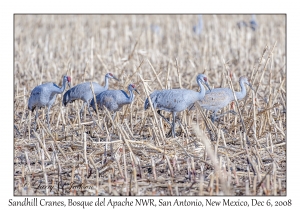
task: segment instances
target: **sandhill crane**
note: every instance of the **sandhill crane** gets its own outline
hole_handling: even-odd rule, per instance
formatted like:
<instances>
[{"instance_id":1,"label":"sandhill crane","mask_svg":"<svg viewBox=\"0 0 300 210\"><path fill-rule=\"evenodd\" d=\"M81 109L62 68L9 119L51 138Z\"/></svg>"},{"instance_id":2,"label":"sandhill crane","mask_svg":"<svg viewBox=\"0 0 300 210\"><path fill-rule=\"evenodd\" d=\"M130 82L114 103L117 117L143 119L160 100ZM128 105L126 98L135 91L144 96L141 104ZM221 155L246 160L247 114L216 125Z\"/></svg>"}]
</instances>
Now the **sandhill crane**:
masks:
<instances>
[{"instance_id":1,"label":"sandhill crane","mask_svg":"<svg viewBox=\"0 0 300 210\"><path fill-rule=\"evenodd\" d=\"M256 20L256 16L253 14L251 17L251 18L249 22L249 24L245 21L239 21L237 24L238 28L240 29L244 27L249 27L254 31L257 29L258 25L257 21Z\"/></svg>"},{"instance_id":2,"label":"sandhill crane","mask_svg":"<svg viewBox=\"0 0 300 210\"><path fill-rule=\"evenodd\" d=\"M157 90L150 94L150 96L152 103L154 109L158 109L157 113L170 125L172 126L172 136L175 137L175 121L176 113L182 111L186 109L190 106L197 101L201 100L204 97L205 93L205 89L203 85L201 84L204 83L210 90L210 88L207 82L207 77L203 74L199 74L196 79L197 82L201 89L200 92L192 91L194 90L182 89L173 89L161 90ZM164 111L172 112L173 118L173 124L172 124L159 112L162 110L166 110ZM145 110L149 108L150 104L148 98L145 101L144 108Z\"/></svg>"},{"instance_id":3,"label":"sandhill crane","mask_svg":"<svg viewBox=\"0 0 300 210\"><path fill-rule=\"evenodd\" d=\"M70 89L64 94L62 103L65 107L68 103L71 103L76 100L80 99L80 100L84 101L80 111L80 117L82 114L83 109L86 104L88 105L88 110L91 116L93 116L92 115L89 108L89 101L93 98L93 94L90 86L90 82L85 82L75 86ZM118 79L111 73L107 73L105 76L105 85L104 87L95 82L92 82L95 95L97 95L104 91L108 90L109 82L107 81L111 78L114 79L118 81Z\"/></svg>"},{"instance_id":4,"label":"sandhill crane","mask_svg":"<svg viewBox=\"0 0 300 210\"><path fill-rule=\"evenodd\" d=\"M49 129L50 129L49 120L49 111L51 107L55 101L57 93L58 94L64 93L65 87L67 81L70 88L70 84L71 78L68 76L64 76L63 79L63 83L61 88L59 87L54 83L50 82L51 83L46 83L35 87L31 92L31 94L28 103L28 109L33 112L36 108L35 124L38 117L38 108L45 107L45 105L48 109L47 114L47 121Z\"/></svg>"},{"instance_id":5,"label":"sandhill crane","mask_svg":"<svg viewBox=\"0 0 300 210\"><path fill-rule=\"evenodd\" d=\"M160 35L161 31L160 27L158 26L160 25L152 24L150 26L152 32L156 34Z\"/></svg>"},{"instance_id":6,"label":"sandhill crane","mask_svg":"<svg viewBox=\"0 0 300 210\"><path fill-rule=\"evenodd\" d=\"M258 26L258 24L256 20L256 16L254 14L251 16L250 25L251 28L254 32Z\"/></svg>"},{"instance_id":7,"label":"sandhill crane","mask_svg":"<svg viewBox=\"0 0 300 210\"><path fill-rule=\"evenodd\" d=\"M139 91L136 88L134 84L131 84L128 86L129 96L127 95L125 91L121 90L108 90L103 92L96 96L97 105L99 109L103 109L103 105L104 106L110 111L115 112L121 109L124 105L132 103L132 102L134 99L134 97L133 90L137 92L139 95ZM91 105L96 113L96 108L94 99L92 99L90 105L90 107Z\"/></svg>"},{"instance_id":8,"label":"sandhill crane","mask_svg":"<svg viewBox=\"0 0 300 210\"><path fill-rule=\"evenodd\" d=\"M194 27L193 25L193 30L195 34L200 35L202 33L203 27L203 22L202 15L198 15L198 21L196 25Z\"/></svg>"},{"instance_id":9,"label":"sandhill crane","mask_svg":"<svg viewBox=\"0 0 300 210\"><path fill-rule=\"evenodd\" d=\"M207 91L203 99L199 101L200 106L204 108L205 109L213 111L213 114L211 118L212 122L216 119L222 116L228 112L227 112L223 114L216 117L216 113L221 109L226 106L232 101L234 100L234 96L232 90L229 88L216 88L209 91ZM247 78L248 77L242 76L239 80L240 88L241 86L241 91L239 92L235 92L235 94L237 98L237 100L239 100L243 99L246 95L246 89L245 84L246 84L253 90L252 86L249 82ZM235 113L232 111L228 111L231 112Z\"/></svg>"}]
</instances>

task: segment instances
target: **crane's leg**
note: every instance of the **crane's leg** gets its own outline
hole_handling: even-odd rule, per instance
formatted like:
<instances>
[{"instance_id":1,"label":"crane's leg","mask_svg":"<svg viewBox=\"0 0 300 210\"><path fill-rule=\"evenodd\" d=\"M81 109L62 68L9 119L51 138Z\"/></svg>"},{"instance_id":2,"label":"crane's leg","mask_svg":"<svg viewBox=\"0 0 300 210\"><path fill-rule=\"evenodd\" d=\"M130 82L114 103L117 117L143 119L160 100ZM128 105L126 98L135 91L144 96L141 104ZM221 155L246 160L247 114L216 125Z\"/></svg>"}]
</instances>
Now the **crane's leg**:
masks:
<instances>
[{"instance_id":1,"label":"crane's leg","mask_svg":"<svg viewBox=\"0 0 300 210\"><path fill-rule=\"evenodd\" d=\"M14 127L18 135L21 135L16 125L14 125Z\"/></svg>"},{"instance_id":2,"label":"crane's leg","mask_svg":"<svg viewBox=\"0 0 300 210\"><path fill-rule=\"evenodd\" d=\"M80 118L82 118L82 114L84 107L86 103L87 102L84 102L80 110Z\"/></svg>"},{"instance_id":3,"label":"crane's leg","mask_svg":"<svg viewBox=\"0 0 300 210\"><path fill-rule=\"evenodd\" d=\"M161 113L161 110L158 110L157 113L171 126L171 130L168 132L167 136L169 137L172 131L172 135L174 136L176 135L173 135L173 130L175 134L176 115L176 112L173 112L175 113L175 117L173 113L173 123L172 125ZM181 119L177 119L180 125L183 126L180 120Z\"/></svg>"},{"instance_id":4,"label":"crane's leg","mask_svg":"<svg viewBox=\"0 0 300 210\"><path fill-rule=\"evenodd\" d=\"M211 117L212 124L213 122L214 124L214 122L216 118L216 111L214 111Z\"/></svg>"},{"instance_id":5,"label":"crane's leg","mask_svg":"<svg viewBox=\"0 0 300 210\"><path fill-rule=\"evenodd\" d=\"M93 117L93 116L90 110L90 103L87 102L87 108L92 119L93 121L93 123L96 127L97 124ZM86 102L85 101L85 103L86 103ZM96 110L95 111L96 113Z\"/></svg>"},{"instance_id":6,"label":"crane's leg","mask_svg":"<svg viewBox=\"0 0 300 210\"><path fill-rule=\"evenodd\" d=\"M173 112L173 118L172 131L172 135L174 139L176 137L175 128L175 123L176 119L175 121L176 113L177 112Z\"/></svg>"},{"instance_id":7,"label":"crane's leg","mask_svg":"<svg viewBox=\"0 0 300 210\"><path fill-rule=\"evenodd\" d=\"M212 122L213 122L217 119L225 115L225 114L232 113L234 115L238 114L233 110L230 110L226 112L217 116L216 117L216 112L218 111L215 111L212 118Z\"/></svg>"},{"instance_id":8,"label":"crane's leg","mask_svg":"<svg viewBox=\"0 0 300 210\"><path fill-rule=\"evenodd\" d=\"M116 116L116 112L114 112L112 116L113 121L114 120Z\"/></svg>"},{"instance_id":9,"label":"crane's leg","mask_svg":"<svg viewBox=\"0 0 300 210\"><path fill-rule=\"evenodd\" d=\"M208 132L210 136L211 141L213 141L215 139L211 129L210 129L208 125L208 121L204 121L205 124ZM212 116L211 119L212 121Z\"/></svg>"},{"instance_id":10,"label":"crane's leg","mask_svg":"<svg viewBox=\"0 0 300 210\"><path fill-rule=\"evenodd\" d=\"M47 122L49 130L50 130L49 117L49 113L51 106L48 107L47 116Z\"/></svg>"},{"instance_id":11,"label":"crane's leg","mask_svg":"<svg viewBox=\"0 0 300 210\"><path fill-rule=\"evenodd\" d=\"M25 116L25 118L26 120L29 114L29 111L28 111Z\"/></svg>"},{"instance_id":12,"label":"crane's leg","mask_svg":"<svg viewBox=\"0 0 300 210\"><path fill-rule=\"evenodd\" d=\"M107 122L107 126L112 127L113 125L113 121L112 123L111 121L108 117L106 124ZM111 118L114 122L114 120L116 116L117 112L114 112L114 110L111 116Z\"/></svg>"},{"instance_id":13,"label":"crane's leg","mask_svg":"<svg viewBox=\"0 0 300 210\"><path fill-rule=\"evenodd\" d=\"M87 104L87 108L92 119L93 119L93 118L92 114L90 110L90 106L88 102Z\"/></svg>"},{"instance_id":14,"label":"crane's leg","mask_svg":"<svg viewBox=\"0 0 300 210\"><path fill-rule=\"evenodd\" d=\"M226 112L222 114L221 114L216 118L218 118L222 116L223 116L228 113L232 113L234 115L238 114L233 110L230 110Z\"/></svg>"},{"instance_id":15,"label":"crane's leg","mask_svg":"<svg viewBox=\"0 0 300 210\"><path fill-rule=\"evenodd\" d=\"M190 110L188 111L195 110L195 104L196 102L192 104L186 109Z\"/></svg>"},{"instance_id":16,"label":"crane's leg","mask_svg":"<svg viewBox=\"0 0 300 210\"><path fill-rule=\"evenodd\" d=\"M161 110L158 110L157 113L171 126L173 125L161 114Z\"/></svg>"},{"instance_id":17,"label":"crane's leg","mask_svg":"<svg viewBox=\"0 0 300 210\"><path fill-rule=\"evenodd\" d=\"M36 131L37 127L37 123L38 113L38 108L36 108L35 122L34 130Z\"/></svg>"},{"instance_id":18,"label":"crane's leg","mask_svg":"<svg viewBox=\"0 0 300 210\"><path fill-rule=\"evenodd\" d=\"M184 128L183 124L182 124L180 119L178 117L177 120L178 124L179 123L181 127L180 126L181 130L179 134L179 136L182 134L183 130L182 128Z\"/></svg>"}]
</instances>

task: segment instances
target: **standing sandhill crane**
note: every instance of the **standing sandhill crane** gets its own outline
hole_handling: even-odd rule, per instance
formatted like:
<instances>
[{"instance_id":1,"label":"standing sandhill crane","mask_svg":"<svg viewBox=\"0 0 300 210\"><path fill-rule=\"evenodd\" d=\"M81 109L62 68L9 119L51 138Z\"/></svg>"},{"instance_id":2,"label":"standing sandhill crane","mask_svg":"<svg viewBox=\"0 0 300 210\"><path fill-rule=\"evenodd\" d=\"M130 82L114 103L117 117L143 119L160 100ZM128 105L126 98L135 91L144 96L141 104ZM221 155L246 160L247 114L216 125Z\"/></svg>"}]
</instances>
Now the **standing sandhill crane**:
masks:
<instances>
[{"instance_id":1,"label":"standing sandhill crane","mask_svg":"<svg viewBox=\"0 0 300 210\"><path fill-rule=\"evenodd\" d=\"M96 96L96 99L98 108L102 110L104 105L109 111L111 111L115 112L121 109L124 105L132 103L132 102L134 99L134 97L133 90L137 92L139 95L139 91L136 89L134 84L130 84L128 87L128 92L129 90L130 95L128 96L125 91L121 90L108 90L103 92ZM90 107L91 105L96 113L96 108L94 99L93 98L90 105Z\"/></svg>"},{"instance_id":2,"label":"standing sandhill crane","mask_svg":"<svg viewBox=\"0 0 300 210\"><path fill-rule=\"evenodd\" d=\"M210 88L207 82L207 77L203 74L199 74L196 79L197 82L201 89L200 92L192 91L194 90L182 89L173 89L161 90L157 90L150 94L150 96L152 103L154 109L158 109L157 113L170 125L172 126L172 136L175 137L175 121L176 113L182 111L186 109L190 106L197 101L201 100L204 96L205 94L205 89L203 85L201 84L204 83L210 90ZM172 124L159 112L162 110L166 110L164 111L172 112L173 118L173 124ZM144 110L148 109L150 105L149 102L148 98L147 98L144 105Z\"/></svg>"},{"instance_id":3,"label":"standing sandhill crane","mask_svg":"<svg viewBox=\"0 0 300 210\"><path fill-rule=\"evenodd\" d=\"M158 26L160 25L152 24L150 26L152 32L156 34L160 35L161 31L160 27Z\"/></svg>"},{"instance_id":4,"label":"standing sandhill crane","mask_svg":"<svg viewBox=\"0 0 300 210\"><path fill-rule=\"evenodd\" d=\"M227 112L223 114L216 117L216 113L221 109L226 106L232 101L234 100L234 98L233 91L229 88L216 88L209 91L207 91L203 99L199 101L200 106L204 108L205 109L213 111L213 114L211 118L212 122L216 119L222 116L228 112ZM246 95L246 89L245 84L246 84L253 90L252 86L249 82L247 78L248 77L242 76L239 80L240 88L241 86L241 91L239 92L235 92L235 94L237 98L237 100L239 100L243 99ZM235 112L231 110L230 112L236 113Z\"/></svg>"},{"instance_id":5,"label":"standing sandhill crane","mask_svg":"<svg viewBox=\"0 0 300 210\"><path fill-rule=\"evenodd\" d=\"M193 26L193 30L195 34L200 35L202 33L203 27L203 22L202 15L198 15L198 20L197 24Z\"/></svg>"},{"instance_id":6,"label":"standing sandhill crane","mask_svg":"<svg viewBox=\"0 0 300 210\"><path fill-rule=\"evenodd\" d=\"M256 20L256 16L253 14L252 14L250 22L249 21L251 29L254 31L257 29L258 25L257 21Z\"/></svg>"},{"instance_id":7,"label":"standing sandhill crane","mask_svg":"<svg viewBox=\"0 0 300 210\"><path fill-rule=\"evenodd\" d=\"M88 105L88 110L91 116L93 116L92 115L89 108L89 101L93 98L93 94L90 86L90 82L85 82L75 86L70 89L64 94L62 103L65 107L68 103L71 103L76 100L79 99L83 101L84 101L80 111L80 117L82 114L83 109L86 104ZM95 95L97 95L104 91L108 90L109 82L108 83L109 78L114 78L112 79L119 80L111 73L107 73L105 76L105 85L104 87L95 82L92 82Z\"/></svg>"},{"instance_id":8,"label":"standing sandhill crane","mask_svg":"<svg viewBox=\"0 0 300 210\"><path fill-rule=\"evenodd\" d=\"M66 83L67 81L70 88L70 84L71 78L68 76L64 76L63 79L63 83L61 88L59 87L54 83L50 82L51 83L46 83L35 87L31 92L31 94L28 103L28 109L33 112L36 108L35 124L38 117L38 108L44 107L44 106L48 107L47 115L47 119L48 127L50 130L49 119L49 111L51 107L55 101L56 97L57 94L61 94L64 92Z\"/></svg>"}]
</instances>

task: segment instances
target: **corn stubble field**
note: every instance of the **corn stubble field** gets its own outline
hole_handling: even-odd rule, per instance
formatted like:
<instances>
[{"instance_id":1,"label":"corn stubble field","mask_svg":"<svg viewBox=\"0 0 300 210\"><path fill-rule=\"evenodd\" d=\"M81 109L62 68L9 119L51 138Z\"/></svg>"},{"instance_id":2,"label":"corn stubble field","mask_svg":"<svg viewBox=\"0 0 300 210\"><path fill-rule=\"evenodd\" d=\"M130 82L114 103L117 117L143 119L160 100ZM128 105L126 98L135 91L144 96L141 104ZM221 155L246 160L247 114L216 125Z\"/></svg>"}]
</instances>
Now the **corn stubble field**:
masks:
<instances>
[{"instance_id":1,"label":"corn stubble field","mask_svg":"<svg viewBox=\"0 0 300 210\"><path fill-rule=\"evenodd\" d=\"M197 15L15 15L14 60L14 195L21 195L280 195L286 195L286 58L285 15L256 15L258 27L255 32L249 27L237 28L237 22L242 20L249 21L252 15L203 15L203 29L200 35L194 34L193 27L197 22ZM122 89L127 92L127 84L134 83L141 94L136 96L132 104L124 106L112 122L109 111L93 112L94 124L86 108L82 119L78 118L82 100L62 107L62 94L58 96L50 112L50 122L51 130L48 130L46 118L47 109L40 109L37 130L33 131L35 111L31 114L27 109L30 92L35 86L47 82L54 82L61 87L63 75L70 75L72 86L87 81L94 81L104 86L104 75L109 72L113 73L120 81L110 80L109 89ZM211 88L229 87L231 80L235 91L240 91L238 80L240 76L247 76L254 89L247 88L247 95L243 100L228 105L222 112L234 109L238 114L227 114L213 123L210 119L211 114L197 105L195 109L178 114L182 124L176 123L177 138L165 137L171 128L153 109L144 110L144 102L148 94L157 89L184 88L200 91L195 78L201 72L207 76ZM172 115L166 111L162 113L171 119Z\"/></svg>"}]
</instances>

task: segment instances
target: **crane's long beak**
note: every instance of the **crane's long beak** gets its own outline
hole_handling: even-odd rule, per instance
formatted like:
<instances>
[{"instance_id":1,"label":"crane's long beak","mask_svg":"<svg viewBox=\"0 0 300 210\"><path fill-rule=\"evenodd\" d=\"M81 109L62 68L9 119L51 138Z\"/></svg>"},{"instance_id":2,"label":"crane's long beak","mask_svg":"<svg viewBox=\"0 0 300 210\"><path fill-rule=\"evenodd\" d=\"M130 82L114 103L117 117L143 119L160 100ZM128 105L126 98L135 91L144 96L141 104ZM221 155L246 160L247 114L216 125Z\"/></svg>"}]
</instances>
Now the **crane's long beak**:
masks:
<instances>
[{"instance_id":1,"label":"crane's long beak","mask_svg":"<svg viewBox=\"0 0 300 210\"><path fill-rule=\"evenodd\" d=\"M69 81L68 84L69 88L71 88L71 85Z\"/></svg>"},{"instance_id":2,"label":"crane's long beak","mask_svg":"<svg viewBox=\"0 0 300 210\"><path fill-rule=\"evenodd\" d=\"M207 82L205 82L205 84L208 88L211 92L211 89Z\"/></svg>"},{"instance_id":3,"label":"crane's long beak","mask_svg":"<svg viewBox=\"0 0 300 210\"><path fill-rule=\"evenodd\" d=\"M248 85L254 92L254 89L250 83L248 83Z\"/></svg>"},{"instance_id":4,"label":"crane's long beak","mask_svg":"<svg viewBox=\"0 0 300 210\"><path fill-rule=\"evenodd\" d=\"M134 89L139 95L140 93L137 89Z\"/></svg>"},{"instance_id":5,"label":"crane's long beak","mask_svg":"<svg viewBox=\"0 0 300 210\"><path fill-rule=\"evenodd\" d=\"M112 76L113 78L114 79L118 81L120 80L114 76Z\"/></svg>"}]
</instances>

